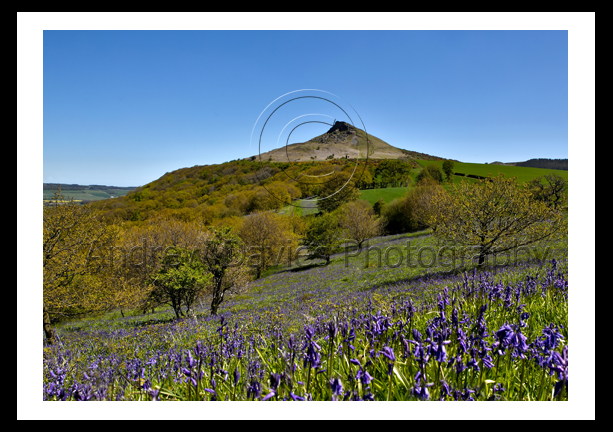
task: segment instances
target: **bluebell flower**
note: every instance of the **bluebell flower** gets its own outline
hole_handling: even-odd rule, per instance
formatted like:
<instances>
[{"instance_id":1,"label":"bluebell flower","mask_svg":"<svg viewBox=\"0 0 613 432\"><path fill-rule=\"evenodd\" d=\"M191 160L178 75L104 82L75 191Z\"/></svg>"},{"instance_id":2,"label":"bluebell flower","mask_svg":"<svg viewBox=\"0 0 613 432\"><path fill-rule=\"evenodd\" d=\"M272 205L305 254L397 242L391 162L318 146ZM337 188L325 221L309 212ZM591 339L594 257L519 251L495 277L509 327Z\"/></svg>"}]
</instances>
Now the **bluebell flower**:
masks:
<instances>
[{"instance_id":1,"label":"bluebell flower","mask_svg":"<svg viewBox=\"0 0 613 432\"><path fill-rule=\"evenodd\" d=\"M306 398L302 397L296 395L292 392L290 392L290 397L295 401L304 401L305 399Z\"/></svg>"},{"instance_id":2,"label":"bluebell flower","mask_svg":"<svg viewBox=\"0 0 613 432\"><path fill-rule=\"evenodd\" d=\"M368 385L372 380L373 379L367 371L361 368L360 369L356 375L356 379L359 379L363 385Z\"/></svg>"},{"instance_id":3,"label":"bluebell flower","mask_svg":"<svg viewBox=\"0 0 613 432\"><path fill-rule=\"evenodd\" d=\"M273 391L269 393L261 400L265 401L269 399L274 396L275 396L276 392Z\"/></svg>"},{"instance_id":4,"label":"bluebell flower","mask_svg":"<svg viewBox=\"0 0 613 432\"><path fill-rule=\"evenodd\" d=\"M439 339L437 347L435 352L434 355L435 360L441 363L445 361L447 355L446 351L445 346L446 345L450 343L451 342L447 340L443 340L443 338L441 335L438 339Z\"/></svg>"},{"instance_id":5,"label":"bluebell flower","mask_svg":"<svg viewBox=\"0 0 613 432\"><path fill-rule=\"evenodd\" d=\"M256 380L252 380L247 390L247 397L252 397L254 398L259 397L261 390L260 383Z\"/></svg>"},{"instance_id":6,"label":"bluebell flower","mask_svg":"<svg viewBox=\"0 0 613 432\"><path fill-rule=\"evenodd\" d=\"M270 375L270 380L271 388L276 391L279 386L281 377L280 374L272 373Z\"/></svg>"},{"instance_id":7,"label":"bluebell flower","mask_svg":"<svg viewBox=\"0 0 613 432\"><path fill-rule=\"evenodd\" d=\"M555 351L552 356L552 364L549 366L552 371L556 373L559 380L555 385L554 390L554 397L558 395L566 385L567 388L568 384L568 346L565 346L561 354Z\"/></svg>"},{"instance_id":8,"label":"bluebell flower","mask_svg":"<svg viewBox=\"0 0 613 432\"><path fill-rule=\"evenodd\" d=\"M341 382L339 378L333 378L330 383L333 395L339 395L343 392L343 387Z\"/></svg>"},{"instance_id":9,"label":"bluebell flower","mask_svg":"<svg viewBox=\"0 0 613 432\"><path fill-rule=\"evenodd\" d=\"M380 352L379 350L379 354L381 354L386 357L386 358L392 362L395 362L395 356L392 348L385 346Z\"/></svg>"}]
</instances>

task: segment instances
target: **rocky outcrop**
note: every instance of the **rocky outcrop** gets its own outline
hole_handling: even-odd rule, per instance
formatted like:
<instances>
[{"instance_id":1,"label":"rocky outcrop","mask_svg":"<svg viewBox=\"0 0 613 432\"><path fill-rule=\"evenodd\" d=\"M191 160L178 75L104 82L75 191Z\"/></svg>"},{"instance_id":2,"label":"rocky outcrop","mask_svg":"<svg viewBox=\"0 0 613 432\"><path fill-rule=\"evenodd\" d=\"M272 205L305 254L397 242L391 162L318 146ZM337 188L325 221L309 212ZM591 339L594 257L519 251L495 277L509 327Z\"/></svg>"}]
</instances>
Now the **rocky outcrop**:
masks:
<instances>
[{"instance_id":1,"label":"rocky outcrop","mask_svg":"<svg viewBox=\"0 0 613 432\"><path fill-rule=\"evenodd\" d=\"M347 141L351 141L351 144L357 145L357 141L356 136L357 132L355 128L349 124L345 122L338 122L338 120L330 130L324 134L311 140L312 142L323 143L344 143Z\"/></svg>"},{"instance_id":2,"label":"rocky outcrop","mask_svg":"<svg viewBox=\"0 0 613 432\"><path fill-rule=\"evenodd\" d=\"M348 132L352 134L355 134L356 132L355 128L351 125L345 122L340 121L336 121L332 128L326 133L329 134L336 132L336 131L341 132Z\"/></svg>"}]
</instances>

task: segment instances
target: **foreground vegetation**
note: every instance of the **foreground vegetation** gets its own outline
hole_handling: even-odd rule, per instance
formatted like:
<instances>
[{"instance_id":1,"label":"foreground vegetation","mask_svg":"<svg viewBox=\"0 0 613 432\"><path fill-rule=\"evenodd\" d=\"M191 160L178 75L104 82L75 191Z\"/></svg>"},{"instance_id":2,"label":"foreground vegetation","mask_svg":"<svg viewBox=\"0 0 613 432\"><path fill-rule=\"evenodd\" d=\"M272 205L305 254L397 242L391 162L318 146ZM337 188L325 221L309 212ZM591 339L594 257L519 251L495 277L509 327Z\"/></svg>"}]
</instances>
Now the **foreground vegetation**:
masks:
<instances>
[{"instance_id":1,"label":"foreground vegetation","mask_svg":"<svg viewBox=\"0 0 613 432\"><path fill-rule=\"evenodd\" d=\"M453 184L454 164L447 161L440 169L431 164L419 171L405 195L388 202L380 198L373 204L361 199L356 186L335 194L350 178L341 168L328 183L296 193L296 198L318 191L317 213L286 211L292 197L287 185L275 184L287 197L285 209L263 184L245 194L245 215L231 214L213 222L164 214L127 223L105 218L94 208L70 202L44 209L43 263L44 371L43 399L54 400L568 400L568 316L566 181L558 176L539 177L523 183L501 175ZM381 161L379 169L393 185L411 172L405 165ZM256 208L264 202L276 202L275 210ZM148 202L143 193L137 202Z\"/></svg>"},{"instance_id":2,"label":"foreground vegetation","mask_svg":"<svg viewBox=\"0 0 613 432\"><path fill-rule=\"evenodd\" d=\"M190 318L174 320L168 311L139 317L78 321L58 329L60 344L44 348L43 399L58 400L567 400L568 364L568 292L566 260L522 260L511 265L442 273L439 268L423 268L402 266L394 269L376 266L361 268L364 257L350 259L348 268L341 253L330 265L288 269L254 283L247 295L237 296L226 303L218 316L210 316L203 307ZM380 238L380 245L403 241L403 237ZM428 244L430 237L415 238L416 245ZM565 255L564 244L553 255Z\"/></svg>"}]
</instances>

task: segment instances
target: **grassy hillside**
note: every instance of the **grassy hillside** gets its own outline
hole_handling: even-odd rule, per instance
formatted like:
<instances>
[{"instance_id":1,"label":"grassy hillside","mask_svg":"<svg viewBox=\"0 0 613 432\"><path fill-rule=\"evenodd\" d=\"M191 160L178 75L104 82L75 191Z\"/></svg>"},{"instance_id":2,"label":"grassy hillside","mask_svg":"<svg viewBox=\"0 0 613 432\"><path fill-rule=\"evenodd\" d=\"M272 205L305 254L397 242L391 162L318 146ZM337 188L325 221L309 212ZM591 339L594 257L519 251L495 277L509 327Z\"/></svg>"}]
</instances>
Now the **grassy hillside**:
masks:
<instances>
[{"instance_id":1,"label":"grassy hillside","mask_svg":"<svg viewBox=\"0 0 613 432\"><path fill-rule=\"evenodd\" d=\"M56 329L62 343L55 347L45 346L43 353L43 400L270 400L464 400L568 400L567 381L556 396L560 376L549 374L557 357L568 349L568 267L566 242L554 245L546 260L541 258L544 247L532 249L507 263L479 272L458 265L456 270L443 259L431 265L416 252L409 256L405 245L416 251L436 248L433 237L403 235L374 238L368 244L382 250L397 251L379 264L374 253L335 255L328 266L305 262L279 268L277 273L252 282L245 292L223 301L219 316L210 316L208 297L196 305L193 318L174 320L169 308L157 308L155 313L120 315L119 311L100 318L69 322ZM508 322L521 329L517 339L526 345L516 356L512 340L504 351L496 348ZM421 372L429 377L429 388L419 377ZM422 356L426 348L433 348L433 355ZM458 361L470 366L456 368Z\"/></svg>"},{"instance_id":2,"label":"grassy hillside","mask_svg":"<svg viewBox=\"0 0 613 432\"><path fill-rule=\"evenodd\" d=\"M568 181L568 171L561 171L563 170L500 165L455 162L455 172L485 177L489 175L496 175L500 172L509 177L516 177L520 183L525 183L537 177L552 173L560 176ZM367 189L361 190L361 198L367 201L372 205L378 200L381 199L388 203L397 198L403 197L412 186L407 187L397 187L378 189ZM417 160L420 166L413 171L411 175L414 181L422 168L430 164L434 164L442 169L442 161L421 160ZM463 181L474 182L479 181L478 179L462 176L454 175L454 183L459 183Z\"/></svg>"},{"instance_id":3,"label":"grassy hillside","mask_svg":"<svg viewBox=\"0 0 613 432\"><path fill-rule=\"evenodd\" d=\"M382 198L386 203L388 203L397 198L403 197L411 187L398 187L394 188L374 189L369 189L361 190L361 199L368 201L372 206L377 201Z\"/></svg>"},{"instance_id":4,"label":"grassy hillside","mask_svg":"<svg viewBox=\"0 0 613 432\"><path fill-rule=\"evenodd\" d=\"M496 175L503 172L508 177L516 177L520 183L524 183L537 177L549 174L556 174L568 181L568 171L561 170L513 166L487 164L471 163L455 162L454 172L457 173L470 174L485 177L492 175ZM443 161L438 161L418 160L417 162L423 167L430 164L436 164L441 170ZM455 175L454 182L461 182L464 177Z\"/></svg>"},{"instance_id":5,"label":"grassy hillside","mask_svg":"<svg viewBox=\"0 0 613 432\"><path fill-rule=\"evenodd\" d=\"M328 132L303 143L294 143L261 154L253 157L258 161L293 162L326 161L325 160L346 158L353 159L393 159L412 160L416 159L429 160L442 160L442 158L398 148L369 133L342 122L337 122Z\"/></svg>"},{"instance_id":6,"label":"grassy hillside","mask_svg":"<svg viewBox=\"0 0 613 432\"><path fill-rule=\"evenodd\" d=\"M185 220L203 219L207 224L229 217L241 216L259 210L275 210L288 211L287 204L292 200L298 200L318 195L325 174L332 172L353 172L354 164L344 159L331 159L322 161L282 163L278 162L261 162L257 160L238 160L216 165L196 166L173 171L146 185L129 192L120 189L125 195L109 200L102 199L110 195L111 190L97 191L92 189L72 191L70 196L84 200L97 199L94 205L103 210L108 218L130 221L142 221L154 216L163 214ZM381 197L386 203L404 195L423 167L431 163L441 167L443 161L416 159L392 160L372 159L366 164L362 161L356 172L362 173L365 166L367 175L359 177L362 189L362 198L373 204ZM508 176L515 176L522 183L544 174L555 173L567 179L568 171L511 166L455 162L455 172L485 177L502 171ZM317 211L313 202L307 208L293 209L295 215L305 215ZM390 170L404 168L402 175L394 180ZM458 183L463 180L478 181L464 176L454 176L454 182ZM406 174L406 169L412 165L411 173Z\"/></svg>"}]
</instances>

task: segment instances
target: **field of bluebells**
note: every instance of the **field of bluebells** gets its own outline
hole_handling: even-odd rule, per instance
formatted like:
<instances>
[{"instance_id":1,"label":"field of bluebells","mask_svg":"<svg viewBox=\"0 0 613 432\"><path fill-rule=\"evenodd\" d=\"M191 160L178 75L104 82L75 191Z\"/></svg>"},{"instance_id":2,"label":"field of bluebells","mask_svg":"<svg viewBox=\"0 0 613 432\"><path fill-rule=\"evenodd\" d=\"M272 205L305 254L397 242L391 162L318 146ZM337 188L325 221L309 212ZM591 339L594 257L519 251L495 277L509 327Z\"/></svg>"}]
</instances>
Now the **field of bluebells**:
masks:
<instances>
[{"instance_id":1,"label":"field of bluebells","mask_svg":"<svg viewBox=\"0 0 613 432\"><path fill-rule=\"evenodd\" d=\"M141 316L113 317L75 321L58 328L59 344L43 347L43 400L142 400L147 401L190 400L277 401L433 400L456 401L489 400L568 400L568 311L567 252L565 243L541 260L528 257L508 265L445 271L437 265L428 268L364 266L364 256L346 260L341 253L327 266L279 269L276 273L254 282L250 290L223 303L220 315L211 317L205 305L191 318L174 320L169 310ZM390 236L373 240L372 244L387 246L405 241L407 236ZM430 244L430 236L411 238L414 245Z\"/></svg>"}]
</instances>

